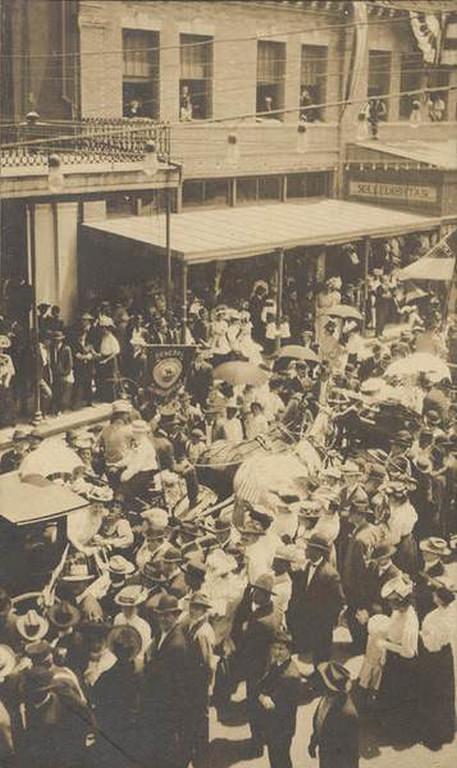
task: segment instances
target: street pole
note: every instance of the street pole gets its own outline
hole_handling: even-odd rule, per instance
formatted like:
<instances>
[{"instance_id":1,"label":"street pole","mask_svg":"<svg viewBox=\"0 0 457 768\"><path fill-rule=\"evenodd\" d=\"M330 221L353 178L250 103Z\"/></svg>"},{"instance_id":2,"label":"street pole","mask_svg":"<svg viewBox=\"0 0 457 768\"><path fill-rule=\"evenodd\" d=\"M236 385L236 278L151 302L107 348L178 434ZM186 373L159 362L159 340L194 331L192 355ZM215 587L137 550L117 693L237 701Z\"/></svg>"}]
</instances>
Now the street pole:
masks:
<instances>
[{"instance_id":1,"label":"street pole","mask_svg":"<svg viewBox=\"0 0 457 768\"><path fill-rule=\"evenodd\" d=\"M186 331L187 327L187 287L188 267L184 260L182 263L182 311L181 320L182 324L181 331L181 343L185 344L187 335Z\"/></svg>"},{"instance_id":2,"label":"street pole","mask_svg":"<svg viewBox=\"0 0 457 768\"><path fill-rule=\"evenodd\" d=\"M166 188L166 254L167 266L166 289L167 310L171 311L172 307L172 267L171 244L171 192L169 188Z\"/></svg>"},{"instance_id":3,"label":"street pole","mask_svg":"<svg viewBox=\"0 0 457 768\"><path fill-rule=\"evenodd\" d=\"M29 237L31 278L32 288L32 344L34 360L34 411L33 424L37 424L42 420L40 383L41 377L41 367L39 337L39 330L37 304L37 275L36 252L35 215L35 204L31 203L28 207Z\"/></svg>"},{"instance_id":4,"label":"street pole","mask_svg":"<svg viewBox=\"0 0 457 768\"><path fill-rule=\"evenodd\" d=\"M363 282L363 290L362 313L362 335L364 335L366 327L366 317L368 297L368 288L367 283L369 271L369 261L371 249L371 242L369 237L366 237L363 242L363 269L364 273Z\"/></svg>"},{"instance_id":5,"label":"street pole","mask_svg":"<svg viewBox=\"0 0 457 768\"><path fill-rule=\"evenodd\" d=\"M281 344L281 338L280 334L281 328L281 322L283 314L283 301L284 279L284 249L280 248L277 253L278 258L277 267L278 280L277 283L278 287L277 294L276 330L277 331L276 336L275 345L276 351L279 351Z\"/></svg>"}]
</instances>

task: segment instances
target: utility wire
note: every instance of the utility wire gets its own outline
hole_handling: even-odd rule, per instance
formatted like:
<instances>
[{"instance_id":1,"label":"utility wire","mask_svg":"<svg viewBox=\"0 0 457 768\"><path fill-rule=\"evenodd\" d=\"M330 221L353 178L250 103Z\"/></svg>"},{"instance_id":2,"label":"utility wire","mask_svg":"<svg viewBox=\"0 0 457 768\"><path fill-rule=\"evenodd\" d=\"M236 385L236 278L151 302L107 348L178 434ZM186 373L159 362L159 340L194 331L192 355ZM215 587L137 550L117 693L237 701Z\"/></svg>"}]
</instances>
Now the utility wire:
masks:
<instances>
[{"instance_id":1,"label":"utility wire","mask_svg":"<svg viewBox=\"0 0 457 768\"><path fill-rule=\"evenodd\" d=\"M131 135L142 132L155 125L128 126L124 125L119 128L113 128L109 132L105 131L99 133L95 131L88 134L70 134L54 137L48 137L41 139L35 139L3 144L1 149L11 149L32 146L36 146L52 144L67 140L100 138L109 139L118 135L127 134ZM250 118L267 117L306 111L353 104L365 104L368 98L358 99L341 100L291 108L285 108L263 112L246 113L237 115L199 120L197 125L208 124L216 124ZM429 93L438 92L442 93L457 90L457 84L452 86L423 89L419 89L376 95L377 99L387 100L404 96L422 95L426 92ZM183 126L182 122L177 123L157 124L157 127L172 127Z\"/></svg>"},{"instance_id":2,"label":"utility wire","mask_svg":"<svg viewBox=\"0 0 457 768\"><path fill-rule=\"evenodd\" d=\"M269 40L273 37L288 37L300 34L337 29L346 29L377 26L387 24L404 24L408 22L407 18L401 17L396 19L394 18L371 20L364 22L349 22L302 28L296 30L268 32L249 36L219 39L211 37L191 43L178 44L165 46L154 46L142 48L142 52L162 51L191 48L212 45L210 46L241 42ZM78 51L62 53L54 52L51 58L62 58L71 57L75 58L91 56L106 56L118 54L124 54L126 49L89 51ZM0 59L7 58L46 59L50 58L51 54L31 54L0 54Z\"/></svg>"}]
</instances>

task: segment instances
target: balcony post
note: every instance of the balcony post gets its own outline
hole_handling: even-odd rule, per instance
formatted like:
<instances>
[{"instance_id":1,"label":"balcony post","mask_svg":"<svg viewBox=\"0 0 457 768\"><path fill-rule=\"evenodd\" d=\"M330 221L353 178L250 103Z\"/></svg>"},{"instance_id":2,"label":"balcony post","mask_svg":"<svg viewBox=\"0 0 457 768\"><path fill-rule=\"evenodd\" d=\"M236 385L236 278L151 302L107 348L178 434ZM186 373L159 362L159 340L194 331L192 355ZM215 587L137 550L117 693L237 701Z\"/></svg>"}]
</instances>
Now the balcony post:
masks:
<instances>
[{"instance_id":1,"label":"balcony post","mask_svg":"<svg viewBox=\"0 0 457 768\"><path fill-rule=\"evenodd\" d=\"M277 273L278 277L277 284L278 288L277 293L276 335L275 345L276 351L279 351L281 344L281 338L280 334L281 328L281 321L283 313L283 301L284 279L284 249L280 248L277 253L278 260L277 261Z\"/></svg>"},{"instance_id":2,"label":"balcony post","mask_svg":"<svg viewBox=\"0 0 457 768\"><path fill-rule=\"evenodd\" d=\"M181 319L182 323L181 334L181 343L184 344L186 343L187 333L187 288L188 266L184 260L182 262L182 310Z\"/></svg>"},{"instance_id":3,"label":"balcony post","mask_svg":"<svg viewBox=\"0 0 457 768\"><path fill-rule=\"evenodd\" d=\"M166 287L166 297L168 310L171 310L172 294L172 265L171 242L171 192L169 188L166 188L165 192L166 198L166 256L167 264Z\"/></svg>"},{"instance_id":4,"label":"balcony post","mask_svg":"<svg viewBox=\"0 0 457 768\"><path fill-rule=\"evenodd\" d=\"M30 203L27 209L27 215L29 231L29 260L31 277L32 293L32 316L31 321L32 343L34 366L33 391L34 399L34 409L33 424L37 424L42 420L40 383L41 377L41 367L39 333L38 315L37 306L37 267L36 260L35 203Z\"/></svg>"}]
</instances>

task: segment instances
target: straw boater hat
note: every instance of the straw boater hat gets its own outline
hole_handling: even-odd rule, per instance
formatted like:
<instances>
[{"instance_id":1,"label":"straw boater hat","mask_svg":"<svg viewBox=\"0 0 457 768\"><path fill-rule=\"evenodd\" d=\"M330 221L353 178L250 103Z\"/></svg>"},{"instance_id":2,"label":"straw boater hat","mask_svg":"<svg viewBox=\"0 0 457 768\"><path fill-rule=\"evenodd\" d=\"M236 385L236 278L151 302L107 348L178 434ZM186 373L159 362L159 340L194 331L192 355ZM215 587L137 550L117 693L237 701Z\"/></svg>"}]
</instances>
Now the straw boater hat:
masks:
<instances>
[{"instance_id":1,"label":"straw boater hat","mask_svg":"<svg viewBox=\"0 0 457 768\"><path fill-rule=\"evenodd\" d=\"M197 591L191 595L189 603L190 606L202 607L208 610L212 609L212 603L210 599L207 594L201 591Z\"/></svg>"},{"instance_id":2,"label":"straw boater hat","mask_svg":"<svg viewBox=\"0 0 457 768\"><path fill-rule=\"evenodd\" d=\"M429 537L420 541L419 547L420 551L435 555L438 557L444 557L450 555L451 551L447 543L444 539L437 537Z\"/></svg>"},{"instance_id":3,"label":"straw boater hat","mask_svg":"<svg viewBox=\"0 0 457 768\"><path fill-rule=\"evenodd\" d=\"M130 413L132 409L132 406L129 400L123 399L112 402L112 414Z\"/></svg>"},{"instance_id":4,"label":"straw boater hat","mask_svg":"<svg viewBox=\"0 0 457 768\"><path fill-rule=\"evenodd\" d=\"M135 565L129 561L121 555L114 555L109 559L108 563L108 567L110 572L115 575L121 576L129 575L135 571Z\"/></svg>"},{"instance_id":5,"label":"straw boater hat","mask_svg":"<svg viewBox=\"0 0 457 768\"><path fill-rule=\"evenodd\" d=\"M148 594L146 589L140 585L129 585L120 590L114 598L114 602L121 607L132 607L142 604L147 598Z\"/></svg>"},{"instance_id":6,"label":"straw boater hat","mask_svg":"<svg viewBox=\"0 0 457 768\"><path fill-rule=\"evenodd\" d=\"M315 548L328 555L330 552L331 546L331 542L328 537L319 532L314 532L316 533L312 533L307 542L307 547Z\"/></svg>"},{"instance_id":7,"label":"straw boater hat","mask_svg":"<svg viewBox=\"0 0 457 768\"><path fill-rule=\"evenodd\" d=\"M45 618L41 616L34 609L30 609L26 614L19 616L16 621L16 628L22 638L29 642L39 640L45 637L49 628L49 622Z\"/></svg>"}]
</instances>

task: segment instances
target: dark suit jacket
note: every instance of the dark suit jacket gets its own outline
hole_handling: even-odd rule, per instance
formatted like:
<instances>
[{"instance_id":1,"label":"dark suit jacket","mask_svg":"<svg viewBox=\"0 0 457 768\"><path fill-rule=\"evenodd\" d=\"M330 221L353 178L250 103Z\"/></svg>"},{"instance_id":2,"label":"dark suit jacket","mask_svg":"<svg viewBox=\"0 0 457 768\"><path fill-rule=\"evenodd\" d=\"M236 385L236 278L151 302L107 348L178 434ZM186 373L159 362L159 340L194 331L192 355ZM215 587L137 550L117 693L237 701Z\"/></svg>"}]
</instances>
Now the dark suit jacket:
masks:
<instances>
[{"instance_id":1,"label":"dark suit jacket","mask_svg":"<svg viewBox=\"0 0 457 768\"><path fill-rule=\"evenodd\" d=\"M318 730L317 715L319 704L314 715L313 722L313 732L311 741L319 750L319 768L358 768L359 762L359 738L358 715L350 696L346 694L336 694L325 719Z\"/></svg>"},{"instance_id":2,"label":"dark suit jacket","mask_svg":"<svg viewBox=\"0 0 457 768\"><path fill-rule=\"evenodd\" d=\"M241 677L252 682L257 682L264 674L268 661L270 648L275 635L281 624L281 616L271 603L253 610L250 601L243 600L235 613L233 629L233 638L236 646L237 668Z\"/></svg>"},{"instance_id":3,"label":"dark suit jacket","mask_svg":"<svg viewBox=\"0 0 457 768\"><path fill-rule=\"evenodd\" d=\"M328 641L328 637L332 631L344 602L344 597L339 575L335 568L327 562L322 562L317 568L310 583L307 587L310 563L304 569L293 574L292 594L287 613L287 622L299 650L305 651L318 648L321 643Z\"/></svg>"},{"instance_id":4,"label":"dark suit jacket","mask_svg":"<svg viewBox=\"0 0 457 768\"><path fill-rule=\"evenodd\" d=\"M379 613L379 605L384 613L391 614L391 607L388 602L381 597L381 592L384 585L391 579L401 574L400 569L392 562L383 573L379 573L374 562L370 562L367 568L366 585L367 587L366 596L367 594L366 605L362 606L366 608L371 613Z\"/></svg>"},{"instance_id":5,"label":"dark suit jacket","mask_svg":"<svg viewBox=\"0 0 457 768\"><path fill-rule=\"evenodd\" d=\"M158 647L159 636L155 637L148 649L144 673L144 711L158 722L167 724L168 729L174 729L180 731L186 722L188 710L192 707L192 679L189 646L182 627L177 623L165 638L162 645Z\"/></svg>"},{"instance_id":6,"label":"dark suit jacket","mask_svg":"<svg viewBox=\"0 0 457 768\"><path fill-rule=\"evenodd\" d=\"M259 703L259 720L260 726L265 735L266 742L274 741L276 737L288 737L292 738L296 729L296 713L303 685L299 671L294 661L290 659L278 667L270 667L258 683L257 695L268 695L273 701L276 707L272 710L265 710Z\"/></svg>"},{"instance_id":7,"label":"dark suit jacket","mask_svg":"<svg viewBox=\"0 0 457 768\"><path fill-rule=\"evenodd\" d=\"M71 349L68 345L64 344L56 350L51 344L48 352L49 358L49 364L53 378L58 378L67 376L71 373L73 365L73 361Z\"/></svg>"},{"instance_id":8,"label":"dark suit jacket","mask_svg":"<svg viewBox=\"0 0 457 768\"><path fill-rule=\"evenodd\" d=\"M432 586L427 577L434 579L439 578L445 574L445 568L441 562L438 562L426 572L421 570L416 577L414 596L415 598L416 609L420 622L431 611L436 607L433 601L433 591Z\"/></svg>"},{"instance_id":9,"label":"dark suit jacket","mask_svg":"<svg viewBox=\"0 0 457 768\"><path fill-rule=\"evenodd\" d=\"M378 535L375 526L365 521L354 533L349 536L342 569L342 581L344 590L348 604L352 606L361 607L366 605L366 577L368 560L374 547L375 547L378 539Z\"/></svg>"}]
</instances>

